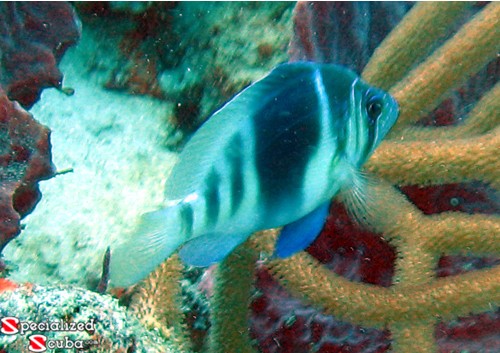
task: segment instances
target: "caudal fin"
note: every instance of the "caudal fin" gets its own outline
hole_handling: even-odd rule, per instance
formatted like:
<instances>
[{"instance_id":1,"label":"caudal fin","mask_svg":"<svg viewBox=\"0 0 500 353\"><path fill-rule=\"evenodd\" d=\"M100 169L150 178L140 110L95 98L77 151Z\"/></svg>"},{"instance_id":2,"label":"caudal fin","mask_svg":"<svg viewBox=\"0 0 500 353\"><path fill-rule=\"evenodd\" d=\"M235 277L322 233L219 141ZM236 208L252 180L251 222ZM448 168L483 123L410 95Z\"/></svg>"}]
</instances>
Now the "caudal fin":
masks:
<instances>
[{"instance_id":1,"label":"caudal fin","mask_svg":"<svg viewBox=\"0 0 500 353\"><path fill-rule=\"evenodd\" d=\"M134 284L143 279L175 251L181 245L184 240L185 236L182 232L178 216L178 212L176 207L169 207L153 212L144 214L141 219L139 224L130 237L122 243L114 247L111 245L110 278L112 287L126 287Z\"/></svg>"}]
</instances>

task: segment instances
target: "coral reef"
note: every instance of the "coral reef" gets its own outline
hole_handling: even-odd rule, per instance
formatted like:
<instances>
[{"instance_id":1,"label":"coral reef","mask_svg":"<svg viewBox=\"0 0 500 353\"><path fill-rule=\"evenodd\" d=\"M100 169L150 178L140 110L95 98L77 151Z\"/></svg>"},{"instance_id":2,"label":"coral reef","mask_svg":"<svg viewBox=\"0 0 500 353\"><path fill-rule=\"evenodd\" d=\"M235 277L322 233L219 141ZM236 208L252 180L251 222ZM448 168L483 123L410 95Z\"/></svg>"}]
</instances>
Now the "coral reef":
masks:
<instances>
[{"instance_id":1,"label":"coral reef","mask_svg":"<svg viewBox=\"0 0 500 353\"><path fill-rule=\"evenodd\" d=\"M182 315L181 307L182 307L181 289L179 283L183 266L177 256L173 256L165 262L155 271L137 286L134 289L134 293L131 299L130 311L136 314L146 328L159 330L164 337L176 342L179 349L186 351L189 349L188 337L186 335L184 320L179 320ZM158 293L154 296L150 296L149 293Z\"/></svg>"},{"instance_id":2,"label":"coral reef","mask_svg":"<svg viewBox=\"0 0 500 353\"><path fill-rule=\"evenodd\" d=\"M0 67L0 121L1 157L0 180L2 187L0 202L1 227L0 232L0 253L8 242L20 232L20 219L30 213L41 198L38 182L49 178L54 175L54 168L51 161L51 149L48 129L40 124L16 102L10 100L16 100L25 107L31 107L39 98L41 91L47 87L56 87L62 89L62 75L56 65L68 47L75 43L79 36L79 25L78 20L71 6L66 3L7 3L0 4L0 52L1 56Z\"/></svg>"},{"instance_id":3,"label":"coral reef","mask_svg":"<svg viewBox=\"0 0 500 353\"><path fill-rule=\"evenodd\" d=\"M179 353L178 347L161 337L158 332L145 330L136 318L119 305L117 300L112 298L108 295L102 295L79 288L67 286L42 286L22 285L17 290L3 290L0 294L0 317L16 317L20 322L33 323L72 323L86 325L84 330L61 331L38 327L25 332L11 335L0 334L0 349L6 349L10 353L21 353L28 352L28 337L33 334L43 334L48 341L66 342L68 340L76 344L82 344L86 352L104 353L141 352L152 352Z\"/></svg>"},{"instance_id":4,"label":"coral reef","mask_svg":"<svg viewBox=\"0 0 500 353\"><path fill-rule=\"evenodd\" d=\"M173 11L179 4L174 2L153 2L142 11L133 15L135 28L125 34L120 47L122 53L127 59L127 64L112 76L106 84L107 88L125 90L132 94L143 94L162 99L166 99L166 94L160 85L159 78L160 72L168 61L164 56L173 51L172 46L181 40L173 34L172 27L174 17Z\"/></svg>"},{"instance_id":5,"label":"coral reef","mask_svg":"<svg viewBox=\"0 0 500 353\"><path fill-rule=\"evenodd\" d=\"M186 271L174 256L132 290L129 314L108 297L70 287L18 287L10 281L0 281L0 289L5 290L0 308L14 298L29 297L28 304L34 303L34 295L60 303L51 293L75 303L77 296L86 298L82 305L61 305L69 310L55 315L79 321L98 315L104 330L124 324L125 336L108 332L102 337L104 351L111 351L118 339L120 348L139 351L202 350L197 343L203 330L193 330L195 316L210 310L210 326L205 349L214 352L386 352L411 352L498 351L499 302L500 230L498 197L498 95L498 3L479 5L460 3L432 3L412 5L407 3L298 3L294 11L295 34L290 47L290 60L334 61L355 68L369 82L387 89L398 98L402 113L401 122L365 166L375 179L368 190L372 195L366 229L356 225L338 202L334 202L322 234L306 251L281 261L270 257L279 228L258 233L206 275L213 274L213 288L204 292L185 284L187 277L198 282L197 271ZM33 251L26 241L20 245L36 255L43 271L73 283L76 277L94 277L92 261L83 257L86 249L96 254L106 246L92 240L106 234L111 243L131 225L136 215L161 202L161 181L167 174L173 156L159 149L157 110L179 130L166 144L177 145L219 104L287 56L283 51L291 35L290 4L174 4L172 9L151 3L125 10L108 4L88 4L88 24L82 45L73 53L65 67L75 76L113 88L111 93L81 84L75 91L92 99L71 101L89 117L59 123L58 131L77 131L83 136L78 146L71 146L62 161L76 171L67 177L66 188L53 188L54 201L46 212L64 214L58 221L43 214L28 225L42 231L33 241L56 239L55 250ZM123 103L116 90L155 96ZM111 54L118 43L129 52L127 56ZM77 201L77 206L57 201L57 194ZM75 136L60 134L57 141L62 144ZM210 298L209 308L192 308L206 303L205 294ZM85 197L99 194L99 205ZM119 168L122 159L128 160L125 172ZM250 30L258 40L248 44ZM50 117L46 119L55 126L57 118ZM165 46L156 44L156 39L168 42ZM101 15L107 23L96 25ZM103 104L93 99L97 94L103 99ZM61 115L75 117L68 109ZM66 226L56 230L55 221ZM51 260L47 251L57 254ZM118 144L112 134L120 135ZM92 186L82 183L90 178ZM126 154L117 145L127 147ZM163 24L169 32L160 31Z\"/></svg>"}]
</instances>

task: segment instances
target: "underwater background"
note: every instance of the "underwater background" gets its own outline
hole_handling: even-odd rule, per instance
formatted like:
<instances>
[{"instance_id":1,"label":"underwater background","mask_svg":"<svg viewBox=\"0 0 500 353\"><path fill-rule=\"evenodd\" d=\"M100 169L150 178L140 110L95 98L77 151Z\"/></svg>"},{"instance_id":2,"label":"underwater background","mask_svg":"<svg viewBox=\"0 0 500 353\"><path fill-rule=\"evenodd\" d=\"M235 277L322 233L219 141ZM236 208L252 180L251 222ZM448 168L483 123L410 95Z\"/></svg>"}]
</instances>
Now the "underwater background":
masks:
<instances>
[{"instance_id":1,"label":"underwater background","mask_svg":"<svg viewBox=\"0 0 500 353\"><path fill-rule=\"evenodd\" d=\"M0 317L15 317L28 322L58 321L96 322L95 330L74 333L31 331L25 335L0 334L0 352L29 352L29 335L42 333L50 340L88 341L85 350L93 352L389 352L500 352L500 243L499 198L499 92L500 8L499 3L313 2L132 2L18 3L0 3L0 119L1 153L0 236L2 255ZM389 91L398 101L402 113L394 130L365 166L380 182L381 196L369 230L358 227L338 201L332 203L329 217L320 237L304 252L282 261L269 258L278 230L266 231L251 239L220 264L207 269L187 268L174 256L143 282L129 289L106 289L106 249L127 235L141 214L155 209L163 200L163 184L187 140L210 114L245 87L264 76L279 63L302 60L337 63L355 70L369 83Z\"/></svg>"}]
</instances>

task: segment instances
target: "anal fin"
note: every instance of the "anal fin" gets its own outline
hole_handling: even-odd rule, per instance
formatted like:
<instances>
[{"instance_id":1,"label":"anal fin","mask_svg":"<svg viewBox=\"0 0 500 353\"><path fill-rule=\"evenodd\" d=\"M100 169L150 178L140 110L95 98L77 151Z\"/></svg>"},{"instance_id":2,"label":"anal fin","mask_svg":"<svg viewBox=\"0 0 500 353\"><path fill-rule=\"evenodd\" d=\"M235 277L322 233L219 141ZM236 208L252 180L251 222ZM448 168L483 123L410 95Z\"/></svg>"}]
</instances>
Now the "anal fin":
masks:
<instances>
[{"instance_id":1,"label":"anal fin","mask_svg":"<svg viewBox=\"0 0 500 353\"><path fill-rule=\"evenodd\" d=\"M246 240L251 234L238 234L216 233L207 234L194 238L183 245L179 252L179 256L184 263L194 266L205 267L221 261L235 248Z\"/></svg>"},{"instance_id":2,"label":"anal fin","mask_svg":"<svg viewBox=\"0 0 500 353\"><path fill-rule=\"evenodd\" d=\"M296 221L285 226L282 230L277 241L275 253L278 257L284 258L304 249L312 243L319 234L324 226L327 215L328 215L330 202L328 202L320 206L310 213Z\"/></svg>"}]
</instances>

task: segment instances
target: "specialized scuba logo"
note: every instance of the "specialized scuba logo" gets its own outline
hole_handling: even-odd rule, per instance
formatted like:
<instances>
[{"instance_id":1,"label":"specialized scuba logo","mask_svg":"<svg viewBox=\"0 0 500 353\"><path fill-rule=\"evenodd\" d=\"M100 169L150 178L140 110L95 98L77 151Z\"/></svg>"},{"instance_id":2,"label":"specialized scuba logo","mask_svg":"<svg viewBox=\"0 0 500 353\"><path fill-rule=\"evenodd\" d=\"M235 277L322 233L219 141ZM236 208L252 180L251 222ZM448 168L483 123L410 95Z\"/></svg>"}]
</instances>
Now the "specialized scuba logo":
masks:
<instances>
[{"instance_id":1,"label":"specialized scuba logo","mask_svg":"<svg viewBox=\"0 0 500 353\"><path fill-rule=\"evenodd\" d=\"M43 334L45 332L86 332L92 334L95 332L95 323L93 318L87 322L74 322L58 321L34 322L22 321L15 317L4 317L0 319L1 326L0 331L3 335L11 336L18 335L23 336L29 333L27 347L30 352L44 352L48 350L59 349L73 349L77 352L88 350L90 347L98 344L98 340L93 340L73 339L67 336L60 338L49 337Z\"/></svg>"}]
</instances>

